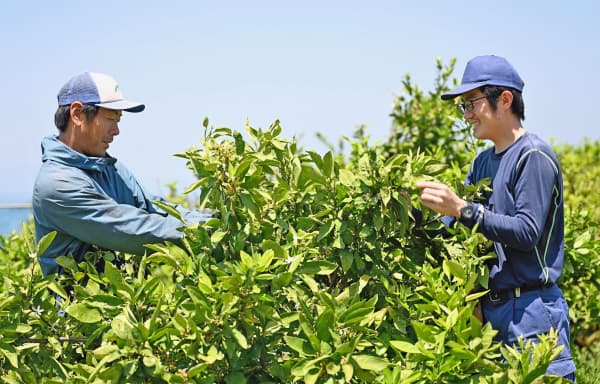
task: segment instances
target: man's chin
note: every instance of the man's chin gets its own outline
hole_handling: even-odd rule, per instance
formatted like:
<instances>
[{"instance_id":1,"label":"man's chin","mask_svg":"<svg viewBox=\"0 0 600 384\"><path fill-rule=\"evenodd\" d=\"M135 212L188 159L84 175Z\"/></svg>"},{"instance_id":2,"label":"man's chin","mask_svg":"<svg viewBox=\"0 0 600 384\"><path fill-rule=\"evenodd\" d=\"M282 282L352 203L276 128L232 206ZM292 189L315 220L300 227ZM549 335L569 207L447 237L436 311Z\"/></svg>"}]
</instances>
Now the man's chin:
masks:
<instances>
[{"instance_id":1,"label":"man's chin","mask_svg":"<svg viewBox=\"0 0 600 384\"><path fill-rule=\"evenodd\" d=\"M485 140L486 138L481 129L480 128L479 124L475 125L474 125L472 130L473 132L474 137L480 140Z\"/></svg>"}]
</instances>

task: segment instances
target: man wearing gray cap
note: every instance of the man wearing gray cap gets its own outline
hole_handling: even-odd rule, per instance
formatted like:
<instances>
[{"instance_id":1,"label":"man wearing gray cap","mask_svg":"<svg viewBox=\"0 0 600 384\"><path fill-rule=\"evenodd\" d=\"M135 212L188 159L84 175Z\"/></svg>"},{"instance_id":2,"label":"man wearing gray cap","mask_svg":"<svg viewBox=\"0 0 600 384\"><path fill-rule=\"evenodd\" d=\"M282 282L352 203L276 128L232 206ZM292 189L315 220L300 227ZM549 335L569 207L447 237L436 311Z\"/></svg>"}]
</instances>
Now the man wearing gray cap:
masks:
<instances>
[{"instance_id":1,"label":"man wearing gray cap","mask_svg":"<svg viewBox=\"0 0 600 384\"><path fill-rule=\"evenodd\" d=\"M467 175L466 184L474 184L485 178L492 179L492 193L482 201L468 202L459 197L446 185L433 182L420 182L416 185L421 189L421 199L424 205L445 216L442 221L449 226L455 225L457 221L471 228L478 224L478 231L494 242L494 249L497 257L489 263L489 292L481 301L483 316L498 332L497 339L506 344L515 345L519 337L535 340L538 335L545 334L552 328L558 331L558 343L563 349L549 367L547 373L575 380L575 367L570 352L570 336L567 304L560 289L556 284L562 273L564 262L564 228L562 175L557 158L548 144L523 128L524 106L522 95L524 83L514 68L505 58L489 55L476 57L468 62L460 86L442 96L446 101L459 97L463 100L457 106L467 122L471 124L475 137L481 140L491 140L494 146L478 154Z\"/></svg>"},{"instance_id":2,"label":"man wearing gray cap","mask_svg":"<svg viewBox=\"0 0 600 384\"><path fill-rule=\"evenodd\" d=\"M58 92L58 108L55 114L55 124L60 133L46 137L42 141L42 164L34 186L32 202L37 240L53 231L57 232L55 239L39 260L44 275L62 272L55 260L60 255L73 255L79 262L87 252L99 249L141 254L145 251L144 245L166 241L178 242L184 234L177 229L183 226L180 221L157 210L151 201L158 199L147 194L127 168L107 151L115 136L119 135L119 123L122 112L142 112L145 108L144 104L125 100L117 81L105 74L86 72L71 78ZM211 216L177 207L187 223L195 223L207 220Z\"/></svg>"}]
</instances>

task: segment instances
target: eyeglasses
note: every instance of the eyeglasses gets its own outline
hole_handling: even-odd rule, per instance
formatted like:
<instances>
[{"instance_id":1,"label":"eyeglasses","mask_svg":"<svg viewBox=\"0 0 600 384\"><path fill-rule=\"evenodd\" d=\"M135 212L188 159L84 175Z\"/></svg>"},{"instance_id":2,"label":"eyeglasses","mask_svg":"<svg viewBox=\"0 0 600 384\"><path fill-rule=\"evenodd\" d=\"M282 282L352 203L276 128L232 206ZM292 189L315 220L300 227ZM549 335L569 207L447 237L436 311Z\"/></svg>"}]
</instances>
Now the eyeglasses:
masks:
<instances>
[{"instance_id":1,"label":"eyeglasses","mask_svg":"<svg viewBox=\"0 0 600 384\"><path fill-rule=\"evenodd\" d=\"M487 96L484 96L476 98L456 104L456 106L459 112L464 115L466 112L470 112L473 111L474 107L474 102L487 98Z\"/></svg>"}]
</instances>

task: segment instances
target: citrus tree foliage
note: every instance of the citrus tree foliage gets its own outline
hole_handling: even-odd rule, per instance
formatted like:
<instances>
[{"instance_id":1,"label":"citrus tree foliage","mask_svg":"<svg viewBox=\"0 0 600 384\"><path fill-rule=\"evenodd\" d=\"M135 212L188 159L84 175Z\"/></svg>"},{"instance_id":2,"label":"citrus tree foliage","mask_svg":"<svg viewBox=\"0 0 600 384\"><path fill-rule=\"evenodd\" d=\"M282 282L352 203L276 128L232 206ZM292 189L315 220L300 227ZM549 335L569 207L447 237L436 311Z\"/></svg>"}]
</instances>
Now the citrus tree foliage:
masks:
<instances>
[{"instance_id":1,"label":"citrus tree foliage","mask_svg":"<svg viewBox=\"0 0 600 384\"><path fill-rule=\"evenodd\" d=\"M560 145L555 147L563 172L565 207L565 253L566 257L565 276L560 283L570 307L573 335L578 344L585 347L600 346L600 256L600 234L598 226L600 222L600 200L597 192L600 188L600 142L584 141L580 146Z\"/></svg>"},{"instance_id":2,"label":"citrus tree foliage","mask_svg":"<svg viewBox=\"0 0 600 384\"><path fill-rule=\"evenodd\" d=\"M361 129L353 139L342 139L351 146L348 153L320 153L300 149L295 141L284 138L278 121L265 130L246 125L244 134L228 128L213 128L206 119L201 145L180 154L198 179L185 192L200 194L193 206L214 212L218 216L199 226L181 222L186 239L180 244L151 245L144 257L120 254L123 268L113 266L114 253L89 253L80 264L68 256L57 259L66 274L42 278L37 260L52 239L52 234L35 245L30 224L23 227L22 233L0 238L0 378L6 383L155 383L514 383L561 382L558 378L542 377L548 364L557 353L555 334L544 335L539 342L502 348L492 340L496 332L473 317L473 307L486 288L489 241L459 225L447 239L431 235L440 226L435 215L423 209L422 226L416 226L411 207L419 205L414 181L434 178L453 185L460 194L470 199L486 186L462 187L462 180L476 148L451 104L438 99L447 88L454 62L445 68L439 60L434 92L425 93L405 78L403 95L395 100L391 141L374 147ZM585 222L598 217L591 211L567 225L567 243L574 245L567 278L593 280L597 272L583 272L598 244L595 230L586 231ZM592 298L573 310L585 325L597 315ZM178 212L169 205L157 203L163 210L179 218ZM584 296L586 292L565 287L567 295ZM177 196L172 186L172 202L186 203L185 196ZM582 335L589 335L596 328L582 326ZM95 268L99 260L107 262L102 273Z\"/></svg>"},{"instance_id":3,"label":"citrus tree foliage","mask_svg":"<svg viewBox=\"0 0 600 384\"><path fill-rule=\"evenodd\" d=\"M113 253L91 253L79 264L68 256L57 259L66 274L42 278L36 261L52 238L50 234L36 245L32 242L31 226L25 226L23 234L2 238L2 290L0 298L0 372L3 382L92 383L140 382L191 383L267 383L290 382L317 383L531 383L541 380L556 382L560 379L542 378L548 363L557 352L553 333L539 343L503 348L492 341L495 331L472 316L475 303L488 278L483 262L488 256L486 239L459 226L451 239L432 238L411 219L411 199L416 179L442 176L445 166L422 152L387 154L382 147L368 145L368 138L351 141L352 148L346 160L329 152L300 151L294 141L282 138L278 121L265 130L246 126L246 136L227 128L211 128L206 120L201 146L181 154L198 179L186 192L200 190L200 206L219 215L202 225L181 225L186 235L184 243L152 245L145 256L118 255L126 262L120 270L112 264ZM424 210L424 225L433 229L439 224ZM95 266L101 258L107 262L102 273ZM162 203L161 208L177 217L177 211Z\"/></svg>"},{"instance_id":4,"label":"citrus tree foliage","mask_svg":"<svg viewBox=\"0 0 600 384\"><path fill-rule=\"evenodd\" d=\"M389 141L386 145L386 152L393 153L404 153L416 149L432 155L452 167L461 169L470 164L479 149L483 148L485 144L475 140L472 134L470 125L466 124L457 110L453 102L442 100L440 96L457 86L457 79L452 77L456 60L452 60L446 65L437 57L436 62L437 73L432 91L425 92L417 85L412 83L410 74L406 74L402 82L403 88L401 94L395 97L391 114L392 122L392 130Z\"/></svg>"}]
</instances>

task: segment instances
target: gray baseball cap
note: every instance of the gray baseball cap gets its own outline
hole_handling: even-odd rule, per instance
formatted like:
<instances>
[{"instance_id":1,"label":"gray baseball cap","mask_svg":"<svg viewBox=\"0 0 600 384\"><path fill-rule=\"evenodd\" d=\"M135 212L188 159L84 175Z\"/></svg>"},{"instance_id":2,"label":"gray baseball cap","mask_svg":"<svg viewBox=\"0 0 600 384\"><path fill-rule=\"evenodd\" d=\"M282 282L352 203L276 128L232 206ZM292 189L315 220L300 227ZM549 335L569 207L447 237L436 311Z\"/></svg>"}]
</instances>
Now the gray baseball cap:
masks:
<instances>
[{"instance_id":1,"label":"gray baseball cap","mask_svg":"<svg viewBox=\"0 0 600 384\"><path fill-rule=\"evenodd\" d=\"M74 102L78 101L84 104L89 104L109 109L131 112L140 112L145 109L145 105L141 103L130 101L124 98L117 82L110 76L105 74L90 72L85 72L70 79L60 90L57 96L59 106L69 105Z\"/></svg>"}]
</instances>

